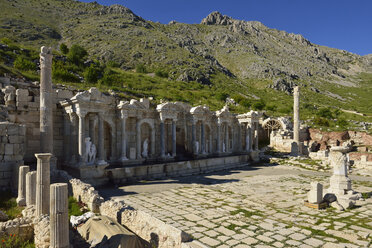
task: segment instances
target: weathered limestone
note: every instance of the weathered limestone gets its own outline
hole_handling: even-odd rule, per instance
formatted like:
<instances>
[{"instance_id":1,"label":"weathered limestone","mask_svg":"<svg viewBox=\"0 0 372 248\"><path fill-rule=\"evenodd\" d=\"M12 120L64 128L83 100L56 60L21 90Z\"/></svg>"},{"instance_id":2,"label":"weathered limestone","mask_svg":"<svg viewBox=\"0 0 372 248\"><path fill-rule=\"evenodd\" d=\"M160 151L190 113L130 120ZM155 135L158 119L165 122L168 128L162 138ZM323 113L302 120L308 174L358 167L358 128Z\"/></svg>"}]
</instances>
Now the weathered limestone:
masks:
<instances>
[{"instance_id":1,"label":"weathered limestone","mask_svg":"<svg viewBox=\"0 0 372 248\"><path fill-rule=\"evenodd\" d=\"M68 187L66 183L55 183L50 186L50 248L69 248L69 230L68 207Z\"/></svg>"},{"instance_id":2,"label":"weathered limestone","mask_svg":"<svg viewBox=\"0 0 372 248\"><path fill-rule=\"evenodd\" d=\"M122 138L122 144L121 157L121 161L125 161L128 160L126 152L126 144L127 140L126 133L126 120L128 116L123 112L125 111L121 111L121 120Z\"/></svg>"},{"instance_id":3,"label":"weathered limestone","mask_svg":"<svg viewBox=\"0 0 372 248\"><path fill-rule=\"evenodd\" d=\"M311 188L309 192L308 193L308 202L311 203L318 204L322 202L323 198L323 185L318 182L311 182Z\"/></svg>"},{"instance_id":4,"label":"weathered limestone","mask_svg":"<svg viewBox=\"0 0 372 248\"><path fill-rule=\"evenodd\" d=\"M18 189L18 196L16 200L18 206L25 206L26 204L26 175L29 171L30 170L29 166L20 166L19 169Z\"/></svg>"},{"instance_id":5,"label":"weathered limestone","mask_svg":"<svg viewBox=\"0 0 372 248\"><path fill-rule=\"evenodd\" d=\"M41 47L40 60L40 66L41 70L40 75L40 151L43 153L53 153L53 115L52 76L52 49L44 46Z\"/></svg>"},{"instance_id":6,"label":"weathered limestone","mask_svg":"<svg viewBox=\"0 0 372 248\"><path fill-rule=\"evenodd\" d=\"M26 175L26 205L28 206L37 204L36 203L36 194L37 172L35 171L31 171L33 172L28 172Z\"/></svg>"},{"instance_id":7,"label":"weathered limestone","mask_svg":"<svg viewBox=\"0 0 372 248\"><path fill-rule=\"evenodd\" d=\"M340 146L336 147L332 147L331 150L331 166L333 166L333 174L330 179L330 187L328 191L329 193L333 193L337 195L344 195L347 191L351 190L351 181L349 177L348 179L347 166L347 158L345 153L347 152L347 148Z\"/></svg>"},{"instance_id":8,"label":"weathered limestone","mask_svg":"<svg viewBox=\"0 0 372 248\"><path fill-rule=\"evenodd\" d=\"M35 155L37 159L37 168L36 191L36 215L39 216L45 214L49 214L49 210L50 188L50 160L53 154L49 153L38 153L40 154L35 154Z\"/></svg>"},{"instance_id":9,"label":"weathered limestone","mask_svg":"<svg viewBox=\"0 0 372 248\"><path fill-rule=\"evenodd\" d=\"M293 156L297 156L301 154L300 145L300 123L299 112L300 104L299 106L300 94L299 87L295 85L293 94L294 98L294 103L293 107L294 115L293 136L294 143L292 146L292 154Z\"/></svg>"}]
</instances>

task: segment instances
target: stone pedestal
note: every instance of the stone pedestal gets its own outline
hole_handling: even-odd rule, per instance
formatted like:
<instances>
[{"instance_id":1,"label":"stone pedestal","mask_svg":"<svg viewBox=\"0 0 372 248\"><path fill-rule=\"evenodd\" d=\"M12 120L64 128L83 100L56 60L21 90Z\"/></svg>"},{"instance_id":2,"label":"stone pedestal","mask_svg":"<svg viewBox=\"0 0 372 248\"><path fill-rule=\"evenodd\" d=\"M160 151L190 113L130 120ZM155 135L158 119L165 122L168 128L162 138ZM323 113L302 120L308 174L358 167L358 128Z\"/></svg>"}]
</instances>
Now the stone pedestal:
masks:
<instances>
[{"instance_id":1,"label":"stone pedestal","mask_svg":"<svg viewBox=\"0 0 372 248\"><path fill-rule=\"evenodd\" d=\"M36 191L36 216L44 215L45 214L49 214L49 210L50 188L50 159L53 155L50 153L38 153L40 154L35 154L35 155L37 159L37 168Z\"/></svg>"},{"instance_id":2,"label":"stone pedestal","mask_svg":"<svg viewBox=\"0 0 372 248\"><path fill-rule=\"evenodd\" d=\"M33 172L28 172L26 175L26 205L28 206L37 204L36 203L36 190L37 172L35 171L31 171Z\"/></svg>"},{"instance_id":3,"label":"stone pedestal","mask_svg":"<svg viewBox=\"0 0 372 248\"><path fill-rule=\"evenodd\" d=\"M19 167L18 192L18 196L16 200L18 206L25 206L26 204L26 175L29 171L29 166L21 166Z\"/></svg>"},{"instance_id":4,"label":"stone pedestal","mask_svg":"<svg viewBox=\"0 0 372 248\"><path fill-rule=\"evenodd\" d=\"M322 202L323 198L323 185L317 182L312 182L311 185L311 189L308 193L308 202L311 203L315 204L319 204Z\"/></svg>"},{"instance_id":5,"label":"stone pedestal","mask_svg":"<svg viewBox=\"0 0 372 248\"><path fill-rule=\"evenodd\" d=\"M331 165L333 168L333 174L330 179L330 187L328 191L329 193L333 193L337 195L343 195L348 191L352 189L351 186L351 181L348 177L347 168L347 158L345 153L347 152L347 148L343 147L332 147L330 157L331 161Z\"/></svg>"},{"instance_id":6,"label":"stone pedestal","mask_svg":"<svg viewBox=\"0 0 372 248\"><path fill-rule=\"evenodd\" d=\"M69 230L68 207L68 187L66 183L55 183L50 186L50 248L69 248Z\"/></svg>"}]
</instances>

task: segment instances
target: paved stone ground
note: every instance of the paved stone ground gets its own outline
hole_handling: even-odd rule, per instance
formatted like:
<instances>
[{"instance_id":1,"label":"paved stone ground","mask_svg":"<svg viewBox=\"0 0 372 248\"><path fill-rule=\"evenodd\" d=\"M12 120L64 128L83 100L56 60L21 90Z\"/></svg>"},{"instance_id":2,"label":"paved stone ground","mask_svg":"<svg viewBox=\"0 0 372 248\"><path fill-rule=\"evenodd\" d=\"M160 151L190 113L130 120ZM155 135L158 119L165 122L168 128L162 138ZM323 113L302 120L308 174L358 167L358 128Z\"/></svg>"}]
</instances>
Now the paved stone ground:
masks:
<instances>
[{"instance_id":1,"label":"paved stone ground","mask_svg":"<svg viewBox=\"0 0 372 248\"><path fill-rule=\"evenodd\" d=\"M281 165L277 166L252 167L239 170L233 170L211 175L204 175L170 180L143 182L137 185L126 186L115 189L104 189L100 193L106 197L118 198L133 206L150 213L165 222L183 230L192 235L194 239L208 246L221 248L230 247L370 247L372 240L372 198L357 202L357 207L351 210L340 212L330 208L326 210L313 210L302 205L310 186L310 182L316 180L322 183L327 189L330 174L311 171ZM367 193L372 192L372 177L359 177L352 177L354 190Z\"/></svg>"}]
</instances>

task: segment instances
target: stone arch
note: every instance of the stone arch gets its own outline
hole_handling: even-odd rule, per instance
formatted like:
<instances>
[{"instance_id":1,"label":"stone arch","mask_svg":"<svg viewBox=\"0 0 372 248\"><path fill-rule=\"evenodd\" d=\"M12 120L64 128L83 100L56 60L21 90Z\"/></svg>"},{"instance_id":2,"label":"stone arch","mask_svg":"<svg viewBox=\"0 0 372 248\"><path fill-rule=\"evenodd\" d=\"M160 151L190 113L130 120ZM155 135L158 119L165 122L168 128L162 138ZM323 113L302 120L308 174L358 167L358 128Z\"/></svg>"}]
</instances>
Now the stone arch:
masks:
<instances>
[{"instance_id":1,"label":"stone arch","mask_svg":"<svg viewBox=\"0 0 372 248\"><path fill-rule=\"evenodd\" d=\"M283 130L284 126L286 126L282 122L281 120L272 118L268 118L263 121L262 126L267 133L268 137L270 137L271 132L274 131Z\"/></svg>"}]
</instances>

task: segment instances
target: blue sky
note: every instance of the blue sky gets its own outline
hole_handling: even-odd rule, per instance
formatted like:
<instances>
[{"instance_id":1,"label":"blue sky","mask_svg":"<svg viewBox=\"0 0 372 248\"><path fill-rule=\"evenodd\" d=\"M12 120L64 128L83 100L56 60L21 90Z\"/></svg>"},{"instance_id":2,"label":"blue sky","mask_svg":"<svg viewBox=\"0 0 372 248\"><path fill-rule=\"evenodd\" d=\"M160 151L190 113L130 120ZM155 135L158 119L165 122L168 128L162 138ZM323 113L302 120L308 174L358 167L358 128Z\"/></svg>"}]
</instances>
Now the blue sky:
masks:
<instances>
[{"instance_id":1,"label":"blue sky","mask_svg":"<svg viewBox=\"0 0 372 248\"><path fill-rule=\"evenodd\" d=\"M163 23L167 23L172 20L185 23L200 23L201 19L213 11L217 11L234 18L249 21L253 20L261 22L268 27L286 31L292 33L296 33L301 34L312 42L318 44L345 50L358 54L364 55L372 53L372 0L232 0L228 1L214 0L95 0L101 4L108 5L116 3L123 5L129 8L136 14L147 20L156 21ZM84 0L84 2L93 2L88 0Z\"/></svg>"}]
</instances>

